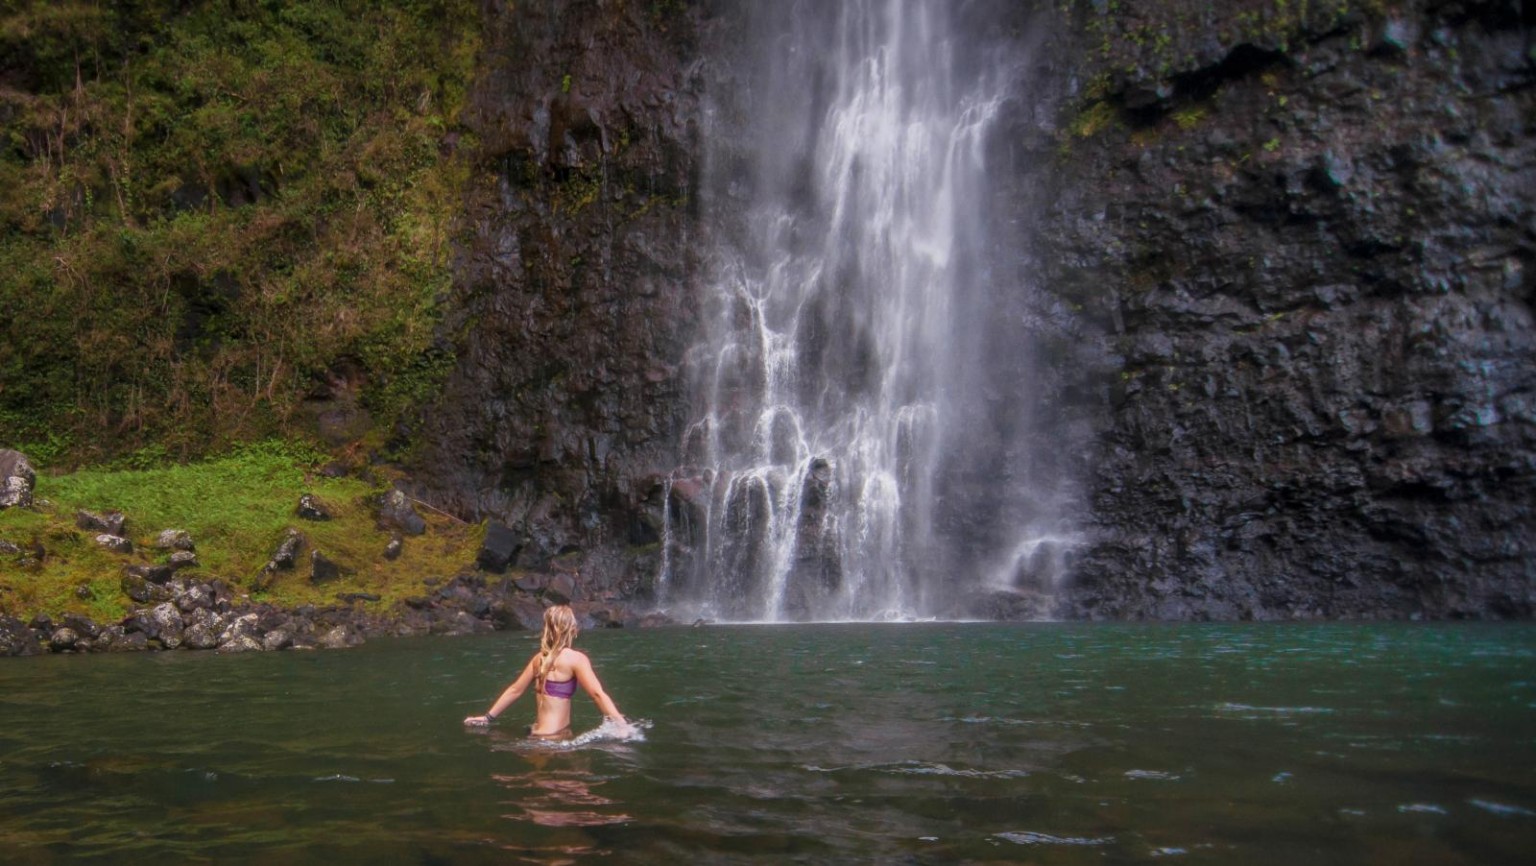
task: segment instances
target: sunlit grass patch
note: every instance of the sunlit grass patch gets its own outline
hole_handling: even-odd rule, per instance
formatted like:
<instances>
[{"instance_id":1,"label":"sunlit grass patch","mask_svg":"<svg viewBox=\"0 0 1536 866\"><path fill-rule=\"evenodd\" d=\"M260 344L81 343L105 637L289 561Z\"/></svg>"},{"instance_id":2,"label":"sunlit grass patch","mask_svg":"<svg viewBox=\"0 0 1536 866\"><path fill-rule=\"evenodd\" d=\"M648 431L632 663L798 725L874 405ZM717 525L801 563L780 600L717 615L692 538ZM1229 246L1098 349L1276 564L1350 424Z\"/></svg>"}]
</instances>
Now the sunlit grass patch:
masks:
<instances>
[{"instance_id":1,"label":"sunlit grass patch","mask_svg":"<svg viewBox=\"0 0 1536 866\"><path fill-rule=\"evenodd\" d=\"M318 455L285 443L264 443L204 462L140 470L87 469L64 475L39 475L36 508L0 511L0 538L24 548L23 555L0 558L0 610L15 614L82 612L100 621L121 616L130 604L119 586L127 564L165 562L170 553L152 546L162 529L185 529L195 541L198 565L181 573L205 579L220 578L247 593L289 527L302 531L308 542L296 569L278 574L262 597L283 605L332 603L342 593L362 592L380 596L380 608L421 592L423 577L453 575L471 565L484 531L423 508L427 534L406 539L401 557L391 562L382 556L391 534L376 525L374 500L389 488L352 478L329 478L314 473ZM113 554L95 543L93 532L76 528L75 515L79 510L124 512L133 554ZM343 569L342 578L319 585L310 583L309 553L317 549ZM307 522L296 515L298 498L312 492L328 507L334 519ZM46 553L39 562L29 551L40 545Z\"/></svg>"}]
</instances>

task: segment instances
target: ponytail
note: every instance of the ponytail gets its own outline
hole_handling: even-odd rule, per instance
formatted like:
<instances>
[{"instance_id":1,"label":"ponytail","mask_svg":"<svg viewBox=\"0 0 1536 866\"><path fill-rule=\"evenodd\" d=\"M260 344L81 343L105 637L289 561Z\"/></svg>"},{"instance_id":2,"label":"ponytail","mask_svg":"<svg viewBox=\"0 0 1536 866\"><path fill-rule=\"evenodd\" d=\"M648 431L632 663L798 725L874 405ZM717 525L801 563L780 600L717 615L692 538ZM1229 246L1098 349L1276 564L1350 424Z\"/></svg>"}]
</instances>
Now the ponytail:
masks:
<instances>
[{"instance_id":1,"label":"ponytail","mask_svg":"<svg viewBox=\"0 0 1536 866\"><path fill-rule=\"evenodd\" d=\"M571 646L577 631L577 622L573 610L567 605L556 605L545 610L540 647L538 671L536 677L536 686L541 694L546 679L561 651Z\"/></svg>"}]
</instances>

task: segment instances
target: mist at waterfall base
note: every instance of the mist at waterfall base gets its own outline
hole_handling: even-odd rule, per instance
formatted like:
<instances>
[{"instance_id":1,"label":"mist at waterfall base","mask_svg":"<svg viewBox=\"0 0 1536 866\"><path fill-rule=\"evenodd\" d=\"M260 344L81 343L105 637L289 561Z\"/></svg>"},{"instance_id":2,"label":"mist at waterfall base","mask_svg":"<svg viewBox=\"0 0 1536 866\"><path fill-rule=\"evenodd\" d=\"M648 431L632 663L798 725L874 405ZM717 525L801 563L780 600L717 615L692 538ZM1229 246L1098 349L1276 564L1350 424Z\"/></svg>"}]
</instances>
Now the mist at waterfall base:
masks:
<instances>
[{"instance_id":1,"label":"mist at waterfall base","mask_svg":"<svg viewBox=\"0 0 1536 866\"><path fill-rule=\"evenodd\" d=\"M702 136L707 167L702 196L708 244L705 339L688 355L697 412L682 441L681 465L668 479L657 602L677 614L740 621L966 618L996 589L1044 614L1072 540L1067 478L1038 471L1040 452L1064 445L1031 441L1029 355L1017 345L1023 329L1002 299L1029 292L1017 272L1018 228L993 200L987 165L999 118L1029 55L1016 33L999 36L993 19L1005 5L924 0L863 0L836 4L751 4L743 32L750 34L707 103Z\"/></svg>"}]
</instances>

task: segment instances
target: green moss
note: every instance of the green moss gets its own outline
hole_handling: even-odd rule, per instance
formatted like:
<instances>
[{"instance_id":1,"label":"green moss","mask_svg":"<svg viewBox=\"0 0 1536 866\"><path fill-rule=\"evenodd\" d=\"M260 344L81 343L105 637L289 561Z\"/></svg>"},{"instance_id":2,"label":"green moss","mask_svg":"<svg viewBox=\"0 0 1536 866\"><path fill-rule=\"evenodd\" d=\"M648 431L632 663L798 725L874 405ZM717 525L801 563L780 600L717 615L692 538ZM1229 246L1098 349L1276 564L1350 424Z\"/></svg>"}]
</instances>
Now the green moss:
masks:
<instances>
[{"instance_id":1,"label":"green moss","mask_svg":"<svg viewBox=\"0 0 1536 866\"><path fill-rule=\"evenodd\" d=\"M601 193L603 185L600 169L593 167L573 173L555 188L552 198L552 205L555 212L569 215L579 212L597 201Z\"/></svg>"},{"instance_id":2,"label":"green moss","mask_svg":"<svg viewBox=\"0 0 1536 866\"><path fill-rule=\"evenodd\" d=\"M1206 116L1207 112L1203 107L1195 106L1182 109L1173 113L1172 117L1178 127L1183 130L1189 130L1198 125Z\"/></svg>"},{"instance_id":3,"label":"green moss","mask_svg":"<svg viewBox=\"0 0 1536 866\"><path fill-rule=\"evenodd\" d=\"M1067 125L1070 135L1079 138L1089 138L1106 129L1116 122L1118 113L1114 106L1104 100L1091 104L1076 114Z\"/></svg>"}]
</instances>

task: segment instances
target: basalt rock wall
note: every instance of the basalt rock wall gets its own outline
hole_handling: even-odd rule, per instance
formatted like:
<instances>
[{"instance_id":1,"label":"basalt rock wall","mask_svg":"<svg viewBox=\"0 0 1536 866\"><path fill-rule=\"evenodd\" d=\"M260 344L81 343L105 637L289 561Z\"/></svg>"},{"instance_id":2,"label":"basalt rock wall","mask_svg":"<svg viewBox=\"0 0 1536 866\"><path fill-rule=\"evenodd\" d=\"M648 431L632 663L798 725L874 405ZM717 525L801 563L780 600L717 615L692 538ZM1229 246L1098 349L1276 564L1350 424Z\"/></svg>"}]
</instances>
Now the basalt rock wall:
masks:
<instances>
[{"instance_id":1,"label":"basalt rock wall","mask_svg":"<svg viewBox=\"0 0 1536 866\"><path fill-rule=\"evenodd\" d=\"M693 328L688 237L696 166L696 31L700 13L681 4L554 0L528 3L487 2L484 58L465 118L477 156L476 180L468 199L444 341L458 359L451 380L424 418L415 470L417 492L443 510L498 524L499 567L545 568L549 563L580 573L587 593L633 593L638 575L634 553L656 542L653 529L638 520L640 501L653 490L655 473L669 465L684 401L676 373Z\"/></svg>"},{"instance_id":2,"label":"basalt rock wall","mask_svg":"<svg viewBox=\"0 0 1536 866\"><path fill-rule=\"evenodd\" d=\"M1054 489L1074 489L1080 542L1058 594L1061 616L1116 618L1529 617L1536 608L1536 370L1532 324L1536 263L1532 10L1514 1L1393 3L1062 0L998 5L1020 42L1019 94L990 149L996 218L1026 227L1019 249L1001 257L989 340L1030 345L993 383L1004 402L1021 376L1032 379L1031 472ZM486 52L467 121L479 156L443 339L458 368L419 432L418 491L446 510L507 526L497 537L512 566L582 568L584 592L636 595L653 569L659 475L675 464L688 393L679 375L696 334L695 238L701 92L722 74L742 16L734 3L488 2ZM939 515L963 530L967 514Z\"/></svg>"},{"instance_id":3,"label":"basalt rock wall","mask_svg":"<svg viewBox=\"0 0 1536 866\"><path fill-rule=\"evenodd\" d=\"M1045 64L1063 101L1053 123L1057 154L1015 171L1033 177L1049 203L1038 218L1032 274L1045 293L1074 315L1036 336L1054 355L1046 410L1090 430L1080 466L1084 535L1064 597L1064 615L1113 618L1530 617L1536 608L1536 356L1531 307L1536 300L1536 69L1529 2L1363 4L1149 2L1066 4L1057 25L1072 36ZM1042 124L1020 121L1018 139L1039 138Z\"/></svg>"}]
</instances>

